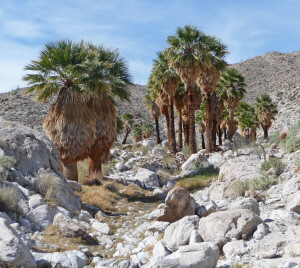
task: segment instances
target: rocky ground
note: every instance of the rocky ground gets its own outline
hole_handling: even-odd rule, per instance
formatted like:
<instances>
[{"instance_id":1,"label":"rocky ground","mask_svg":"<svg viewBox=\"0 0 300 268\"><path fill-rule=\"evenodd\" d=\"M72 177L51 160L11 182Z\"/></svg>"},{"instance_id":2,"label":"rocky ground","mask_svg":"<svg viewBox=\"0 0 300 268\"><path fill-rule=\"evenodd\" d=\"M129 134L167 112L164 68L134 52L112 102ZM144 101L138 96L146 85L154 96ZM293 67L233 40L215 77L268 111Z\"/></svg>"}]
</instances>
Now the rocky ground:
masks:
<instances>
[{"instance_id":1,"label":"rocky ground","mask_svg":"<svg viewBox=\"0 0 300 268\"><path fill-rule=\"evenodd\" d=\"M100 186L84 186L79 183L65 180L57 151L47 137L41 132L13 122L0 120L0 192L0 267L8 265L19 267L215 267L300 267L300 150L288 153L284 146L266 143L262 140L246 147L243 138L236 133L234 143L225 141L221 152L206 156L202 150L188 158L182 154L172 157L168 152L166 141L157 146L150 140L124 146L118 145L111 150L110 173ZM192 177L211 171L219 169L219 173L206 188L191 192L179 186L186 176ZM110 193L115 200L111 209L103 209L104 201L96 208L95 203L83 202L84 196L100 188ZM300 134L299 127L293 133L296 139ZM88 199L93 201L101 195L99 191L98 196Z\"/></svg>"}]
</instances>

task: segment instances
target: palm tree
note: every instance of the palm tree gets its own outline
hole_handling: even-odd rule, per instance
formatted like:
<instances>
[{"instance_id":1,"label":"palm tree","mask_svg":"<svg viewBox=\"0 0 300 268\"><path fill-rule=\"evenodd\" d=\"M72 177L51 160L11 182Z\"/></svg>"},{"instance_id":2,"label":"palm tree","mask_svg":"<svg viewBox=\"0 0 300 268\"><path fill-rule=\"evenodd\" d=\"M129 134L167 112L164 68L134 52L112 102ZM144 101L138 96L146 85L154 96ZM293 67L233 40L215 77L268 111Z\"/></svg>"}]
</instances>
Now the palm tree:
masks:
<instances>
[{"instance_id":1,"label":"palm tree","mask_svg":"<svg viewBox=\"0 0 300 268\"><path fill-rule=\"evenodd\" d=\"M175 136L174 117L174 108L173 110L174 96L175 92L178 86L178 76L173 68L171 68L168 60L166 56L166 52L164 51L159 53L158 54L158 59L154 60L152 72L153 77L163 90L168 96L168 103L169 125L169 148L172 153L176 153L176 140Z\"/></svg>"},{"instance_id":2,"label":"palm tree","mask_svg":"<svg viewBox=\"0 0 300 268\"><path fill-rule=\"evenodd\" d=\"M109 157L109 150L116 138L116 111L109 95L118 95L123 99L128 99L128 86L130 82L130 78L126 64L116 51L112 51L81 42L77 43L63 40L61 41L48 43L41 52L38 59L25 66L25 70L32 72L25 75L24 80L29 82L28 92L36 92L39 100L45 101L53 95L57 95L57 99L51 108L43 123L46 133L53 142L59 151L64 168L64 174L67 179L78 180L77 161L82 160L89 157L90 161L89 170L90 174L96 172L101 173L101 164Z\"/></svg>"},{"instance_id":3,"label":"palm tree","mask_svg":"<svg viewBox=\"0 0 300 268\"><path fill-rule=\"evenodd\" d=\"M159 131L159 118L161 114L160 109L153 98L151 96L150 92L148 92L145 97L146 107L148 109L153 121L155 121L156 131L156 138L157 144L159 144L161 143Z\"/></svg>"},{"instance_id":4,"label":"palm tree","mask_svg":"<svg viewBox=\"0 0 300 268\"><path fill-rule=\"evenodd\" d=\"M259 123L258 117L257 116L255 112L255 108L247 103L242 101L241 101L239 106L236 110L235 115L238 121L238 123L246 137L246 138L251 139L253 139L256 132L256 128L258 127Z\"/></svg>"},{"instance_id":5,"label":"palm tree","mask_svg":"<svg viewBox=\"0 0 300 268\"><path fill-rule=\"evenodd\" d=\"M196 118L196 122L198 125L198 130L201 135L202 147L202 149L205 149L205 141L204 137L205 129L205 124L204 124L206 120L206 102L202 102L202 103L198 112L197 113Z\"/></svg>"},{"instance_id":6,"label":"palm tree","mask_svg":"<svg viewBox=\"0 0 300 268\"><path fill-rule=\"evenodd\" d=\"M186 102L187 104L187 96L184 91L183 85L179 85L174 96L174 102L176 109L178 112L178 147L179 151L181 151L183 147L182 126L183 127L182 111L184 108Z\"/></svg>"},{"instance_id":7,"label":"palm tree","mask_svg":"<svg viewBox=\"0 0 300 268\"><path fill-rule=\"evenodd\" d=\"M167 42L169 46L168 50L168 57L172 66L173 66L180 77L181 81L184 83L186 91L188 92L188 101L189 135L189 149L190 155L197 152L195 124L194 97L194 90L196 83L196 79L200 72L200 61L199 52L201 49L200 41L203 35L203 33L197 28L193 26L187 25L183 27L184 28L179 27L174 35L167 38Z\"/></svg>"},{"instance_id":8,"label":"palm tree","mask_svg":"<svg viewBox=\"0 0 300 268\"><path fill-rule=\"evenodd\" d=\"M202 72L200 72L197 78L197 83L201 89L205 93L206 103L206 153L211 153L214 149L212 136L213 128L212 100L212 95L215 89L218 84L220 77L220 73L225 69L227 64L224 60L225 55L228 53L226 46L222 44L220 40L214 37L209 36L205 36L202 42Z\"/></svg>"},{"instance_id":9,"label":"palm tree","mask_svg":"<svg viewBox=\"0 0 300 268\"><path fill-rule=\"evenodd\" d=\"M234 113L235 109L239 106L241 100L244 96L246 92L245 86L246 88L245 80L244 76L237 70L233 68L229 69L221 75L221 78L217 89L217 93L219 97L223 100L224 104L227 109L229 113L228 128L228 139L231 140L235 131L234 130Z\"/></svg>"},{"instance_id":10,"label":"palm tree","mask_svg":"<svg viewBox=\"0 0 300 268\"><path fill-rule=\"evenodd\" d=\"M124 138L122 142L122 144L126 144L126 141L128 136L132 130L134 121L134 117L132 113L126 113L122 115L124 130L125 128L125 134Z\"/></svg>"},{"instance_id":11,"label":"palm tree","mask_svg":"<svg viewBox=\"0 0 300 268\"><path fill-rule=\"evenodd\" d=\"M268 138L268 129L270 128L275 115L278 113L276 104L272 102L272 101L271 97L267 94L262 94L262 95L256 98L255 109L257 115L264 132L264 138Z\"/></svg>"}]
</instances>

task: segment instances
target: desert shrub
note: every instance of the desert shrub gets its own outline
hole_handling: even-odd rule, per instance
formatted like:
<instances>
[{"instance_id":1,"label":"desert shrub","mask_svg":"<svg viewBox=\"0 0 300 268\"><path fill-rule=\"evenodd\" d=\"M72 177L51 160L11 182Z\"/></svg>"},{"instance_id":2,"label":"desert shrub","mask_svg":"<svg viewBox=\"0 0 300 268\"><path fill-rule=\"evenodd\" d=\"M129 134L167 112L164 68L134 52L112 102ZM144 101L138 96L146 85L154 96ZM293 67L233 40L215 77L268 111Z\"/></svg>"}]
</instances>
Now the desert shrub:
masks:
<instances>
[{"instance_id":1,"label":"desert shrub","mask_svg":"<svg viewBox=\"0 0 300 268\"><path fill-rule=\"evenodd\" d=\"M269 189L272 185L274 185L278 184L278 178L274 176L269 176L265 173L262 173L260 177L252 179L250 182L250 190L265 190Z\"/></svg>"},{"instance_id":2,"label":"desert shrub","mask_svg":"<svg viewBox=\"0 0 300 268\"><path fill-rule=\"evenodd\" d=\"M270 140L269 138L270 144L276 143L277 144L281 143L280 142L280 134L281 133L277 132L270 136Z\"/></svg>"},{"instance_id":3,"label":"desert shrub","mask_svg":"<svg viewBox=\"0 0 300 268\"><path fill-rule=\"evenodd\" d=\"M17 191L12 187L8 187L4 186L3 188L0 188L0 211L3 211L7 213L14 212L18 212L19 209L18 204L18 199L19 199Z\"/></svg>"},{"instance_id":4,"label":"desert shrub","mask_svg":"<svg viewBox=\"0 0 300 268\"><path fill-rule=\"evenodd\" d=\"M280 142L280 146L284 148L285 148L286 151L290 153L300 150L300 121L298 121L291 129L289 133L286 138Z\"/></svg>"},{"instance_id":5,"label":"desert shrub","mask_svg":"<svg viewBox=\"0 0 300 268\"><path fill-rule=\"evenodd\" d=\"M15 163L15 159L12 157L6 156L4 156L0 158L0 182L6 180L8 176L9 170Z\"/></svg>"},{"instance_id":6,"label":"desert shrub","mask_svg":"<svg viewBox=\"0 0 300 268\"><path fill-rule=\"evenodd\" d=\"M185 147L184 145L181 152L186 156L189 156L189 146L185 145Z\"/></svg>"},{"instance_id":7,"label":"desert shrub","mask_svg":"<svg viewBox=\"0 0 300 268\"><path fill-rule=\"evenodd\" d=\"M142 135L144 139L150 138L153 134L154 132L154 128L152 124L150 123L146 123L148 124L144 124L142 127Z\"/></svg>"},{"instance_id":8,"label":"desert shrub","mask_svg":"<svg viewBox=\"0 0 300 268\"><path fill-rule=\"evenodd\" d=\"M137 142L142 140L142 129L141 125L137 124L135 124L132 131L133 133L134 140Z\"/></svg>"},{"instance_id":9,"label":"desert shrub","mask_svg":"<svg viewBox=\"0 0 300 268\"><path fill-rule=\"evenodd\" d=\"M218 175L219 173L219 168L217 168L212 165L210 165L206 167L204 167L200 161L196 161L195 164L195 169L196 169L198 174L201 175Z\"/></svg>"},{"instance_id":10,"label":"desert shrub","mask_svg":"<svg viewBox=\"0 0 300 268\"><path fill-rule=\"evenodd\" d=\"M296 155L298 156L295 156L294 160L294 164L300 169L300 154Z\"/></svg>"},{"instance_id":11,"label":"desert shrub","mask_svg":"<svg viewBox=\"0 0 300 268\"><path fill-rule=\"evenodd\" d=\"M233 196L236 197L244 196L245 192L250 189L249 188L250 182L246 180L245 181L241 180L237 179L239 180L236 180L232 183L231 188Z\"/></svg>"},{"instance_id":12,"label":"desert shrub","mask_svg":"<svg viewBox=\"0 0 300 268\"><path fill-rule=\"evenodd\" d=\"M200 190L208 186L210 177L209 176L197 175L196 176L186 177L177 181L176 182L175 186L178 187L182 187L190 191L199 190Z\"/></svg>"},{"instance_id":13,"label":"desert shrub","mask_svg":"<svg viewBox=\"0 0 300 268\"><path fill-rule=\"evenodd\" d=\"M175 165L176 163L175 158L172 156L166 156L168 157L164 157L162 161L162 164L167 165Z\"/></svg>"},{"instance_id":14,"label":"desert shrub","mask_svg":"<svg viewBox=\"0 0 300 268\"><path fill-rule=\"evenodd\" d=\"M37 192L42 195L45 199L49 201L55 199L60 191L62 187L61 180L59 177L49 175L45 175L45 176L38 177L34 184L34 187Z\"/></svg>"},{"instance_id":15,"label":"desert shrub","mask_svg":"<svg viewBox=\"0 0 300 268\"><path fill-rule=\"evenodd\" d=\"M274 168L276 175L280 175L284 170L286 166L287 165L278 159L276 158L270 158L269 160L264 162L261 166L261 171L263 172L267 172L270 168Z\"/></svg>"}]
</instances>

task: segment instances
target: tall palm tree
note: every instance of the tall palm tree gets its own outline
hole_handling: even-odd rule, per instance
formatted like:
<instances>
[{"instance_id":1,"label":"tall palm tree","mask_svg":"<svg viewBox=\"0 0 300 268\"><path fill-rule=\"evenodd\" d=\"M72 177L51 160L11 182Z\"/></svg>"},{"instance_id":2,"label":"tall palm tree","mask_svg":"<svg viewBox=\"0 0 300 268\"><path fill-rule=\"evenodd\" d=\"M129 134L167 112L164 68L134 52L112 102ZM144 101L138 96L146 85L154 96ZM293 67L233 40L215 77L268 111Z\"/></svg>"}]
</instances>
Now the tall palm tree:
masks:
<instances>
[{"instance_id":1,"label":"tall palm tree","mask_svg":"<svg viewBox=\"0 0 300 268\"><path fill-rule=\"evenodd\" d=\"M244 96L246 92L245 86L246 88L245 80L244 76L237 70L233 68L229 69L221 75L221 78L217 89L217 93L220 98L224 101L224 104L227 109L229 113L228 128L229 126L228 133L228 139L231 140L235 131L234 130L234 112L239 105L241 100Z\"/></svg>"},{"instance_id":2,"label":"tall palm tree","mask_svg":"<svg viewBox=\"0 0 300 268\"><path fill-rule=\"evenodd\" d=\"M169 142L169 148L172 153L176 153L176 140L175 136L174 115L174 111L173 107L174 99L175 92L178 86L178 81L179 79L177 74L173 68L171 68L168 60L166 56L166 52L164 51L159 53L158 54L158 58L154 60L153 68L152 71L153 77L161 87L168 96L168 103L169 125L169 132L170 130L169 137L170 137Z\"/></svg>"},{"instance_id":3,"label":"tall palm tree","mask_svg":"<svg viewBox=\"0 0 300 268\"><path fill-rule=\"evenodd\" d=\"M205 141L204 137L205 129L205 124L204 124L206 120L206 102L202 102L202 103L198 112L197 113L196 118L196 122L198 125L198 130L201 135L202 147L202 149L205 149Z\"/></svg>"},{"instance_id":4,"label":"tall palm tree","mask_svg":"<svg viewBox=\"0 0 300 268\"><path fill-rule=\"evenodd\" d=\"M187 25L183 27L184 28L179 27L174 35L167 38L168 48L168 57L172 65L180 77L181 81L184 83L186 91L188 92L188 106L189 128L189 149L190 155L197 152L195 124L194 97L194 90L196 83L196 79L200 72L200 61L199 52L201 49L201 38L205 35L196 27Z\"/></svg>"},{"instance_id":5,"label":"tall palm tree","mask_svg":"<svg viewBox=\"0 0 300 268\"><path fill-rule=\"evenodd\" d=\"M66 40L61 41L48 43L41 52L38 59L25 66L25 70L31 72L25 75L24 79L29 85L27 92L36 92L39 100L45 101L53 95L57 95L57 99L51 108L43 123L46 133L53 142L59 151L64 168L64 173L67 179L78 180L77 161L90 157L89 173L101 172L101 164L109 157L109 150L116 138L116 111L110 96L118 95L123 99L129 99L128 86L131 82L126 63L119 55L117 51L111 51L102 47L98 47L82 42L77 43Z\"/></svg>"},{"instance_id":6,"label":"tall palm tree","mask_svg":"<svg viewBox=\"0 0 300 268\"><path fill-rule=\"evenodd\" d=\"M187 96L184 91L183 85L179 85L174 96L174 102L176 109L178 112L178 145L179 151L181 151L183 147L182 126L183 127L182 111L184 108L186 102L187 104Z\"/></svg>"},{"instance_id":7,"label":"tall palm tree","mask_svg":"<svg viewBox=\"0 0 300 268\"><path fill-rule=\"evenodd\" d=\"M159 121L158 121L161 114L160 109L153 98L152 98L150 93L148 92L145 97L146 108L148 108L148 109L153 121L155 121L156 131L156 138L157 144L159 144L161 143L159 129Z\"/></svg>"},{"instance_id":8,"label":"tall palm tree","mask_svg":"<svg viewBox=\"0 0 300 268\"><path fill-rule=\"evenodd\" d=\"M206 101L206 153L211 153L214 149L212 136L213 128L212 100L212 95L215 90L220 78L220 73L225 70L227 64L224 59L225 56L228 52L226 47L220 40L215 37L209 36L205 36L202 41L202 70L197 77L197 83L205 95Z\"/></svg>"},{"instance_id":9,"label":"tall palm tree","mask_svg":"<svg viewBox=\"0 0 300 268\"><path fill-rule=\"evenodd\" d=\"M264 138L268 138L268 129L270 128L275 115L278 113L277 109L277 105L272 101L271 97L267 94L263 94L256 98L255 109L257 115L264 132Z\"/></svg>"},{"instance_id":10,"label":"tall palm tree","mask_svg":"<svg viewBox=\"0 0 300 268\"><path fill-rule=\"evenodd\" d=\"M134 121L134 117L132 113L126 113L122 115L123 125L125 130L125 134L124 138L122 142L122 144L126 144L126 139L127 141L128 136L132 130Z\"/></svg>"}]
</instances>

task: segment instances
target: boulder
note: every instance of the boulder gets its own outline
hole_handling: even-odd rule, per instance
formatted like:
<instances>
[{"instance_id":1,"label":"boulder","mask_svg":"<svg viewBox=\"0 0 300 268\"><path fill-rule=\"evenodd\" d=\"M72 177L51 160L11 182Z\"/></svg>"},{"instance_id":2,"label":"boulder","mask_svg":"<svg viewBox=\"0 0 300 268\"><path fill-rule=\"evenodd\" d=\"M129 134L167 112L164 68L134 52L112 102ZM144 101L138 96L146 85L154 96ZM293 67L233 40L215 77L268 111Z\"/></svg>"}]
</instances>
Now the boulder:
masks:
<instances>
[{"instance_id":1,"label":"boulder","mask_svg":"<svg viewBox=\"0 0 300 268\"><path fill-rule=\"evenodd\" d=\"M214 165L212 166L219 168L225 163L225 159L224 158L220 153L217 152L208 156L210 157L207 159L210 165Z\"/></svg>"},{"instance_id":2,"label":"boulder","mask_svg":"<svg viewBox=\"0 0 300 268\"><path fill-rule=\"evenodd\" d=\"M127 180L132 180L134 183L143 188L148 189L152 189L156 188L160 186L159 181L159 179L155 172L153 172L147 169L141 168L140 168L137 173L133 179L129 179Z\"/></svg>"},{"instance_id":3,"label":"boulder","mask_svg":"<svg viewBox=\"0 0 300 268\"><path fill-rule=\"evenodd\" d=\"M22 240L20 236L16 232L9 224L9 222L3 218L0 218L0 228L1 232L0 239L0 267L2 261L4 265L15 267L25 267L27 268L36 267L36 263L33 256Z\"/></svg>"},{"instance_id":4,"label":"boulder","mask_svg":"<svg viewBox=\"0 0 300 268\"><path fill-rule=\"evenodd\" d=\"M250 248L246 246L248 245L242 240L238 240L229 242L225 245L224 244L223 251L224 252L226 259L236 258L234 257L238 256L241 256L249 252L250 250Z\"/></svg>"},{"instance_id":5,"label":"boulder","mask_svg":"<svg viewBox=\"0 0 300 268\"><path fill-rule=\"evenodd\" d=\"M47 205L42 205L30 211L26 216L26 218L30 220L32 222L38 225L43 229L45 230L46 229L53 223L54 215L55 217L55 212Z\"/></svg>"},{"instance_id":6,"label":"boulder","mask_svg":"<svg viewBox=\"0 0 300 268\"><path fill-rule=\"evenodd\" d=\"M181 169L186 172L192 171L197 169L196 168L195 166L197 162L203 167L208 167L209 165L209 163L206 156L200 153L194 153L196 154L192 154L184 164L183 162Z\"/></svg>"},{"instance_id":7,"label":"boulder","mask_svg":"<svg viewBox=\"0 0 300 268\"><path fill-rule=\"evenodd\" d=\"M162 158L166 156L167 156L167 152L163 149L158 147L154 147L156 148L153 148L152 153L154 155L157 157Z\"/></svg>"},{"instance_id":8,"label":"boulder","mask_svg":"<svg viewBox=\"0 0 300 268\"><path fill-rule=\"evenodd\" d=\"M148 230L154 233L156 232L163 233L165 230L170 224L169 222L154 222L153 224L148 227Z\"/></svg>"},{"instance_id":9,"label":"boulder","mask_svg":"<svg viewBox=\"0 0 300 268\"><path fill-rule=\"evenodd\" d=\"M263 237L269 233L270 233L270 232L267 228L264 223L262 223L257 226L257 230L255 231L253 235L253 239L257 240L261 240Z\"/></svg>"},{"instance_id":10,"label":"boulder","mask_svg":"<svg viewBox=\"0 0 300 268\"><path fill-rule=\"evenodd\" d=\"M212 242L216 243L221 247L229 241L233 239L240 239L245 236L247 236L255 231L257 227L262 221L260 217L255 213L248 209L236 209L234 210L222 211L216 212L204 218L201 218L199 224L199 232L201 236L205 242Z\"/></svg>"},{"instance_id":11,"label":"boulder","mask_svg":"<svg viewBox=\"0 0 300 268\"><path fill-rule=\"evenodd\" d=\"M148 147L154 147L155 145L153 141L149 139L145 140L143 140L142 145Z\"/></svg>"},{"instance_id":12,"label":"boulder","mask_svg":"<svg viewBox=\"0 0 300 268\"><path fill-rule=\"evenodd\" d=\"M110 234L112 233L110 228L108 224L106 223L102 223L98 221L94 221L92 224L92 227L94 230L103 234Z\"/></svg>"},{"instance_id":13,"label":"boulder","mask_svg":"<svg viewBox=\"0 0 300 268\"><path fill-rule=\"evenodd\" d=\"M231 209L249 209L251 210L258 215L260 215L260 211L258 202L253 198L240 198L231 203L230 208Z\"/></svg>"},{"instance_id":14,"label":"boulder","mask_svg":"<svg viewBox=\"0 0 300 268\"><path fill-rule=\"evenodd\" d=\"M82 227L77 223L70 218L63 214L63 213L60 212L56 214L53 221L53 225L57 227L62 234L67 237L79 237L86 241L88 240L91 241L93 240L88 234L83 227Z\"/></svg>"},{"instance_id":15,"label":"boulder","mask_svg":"<svg viewBox=\"0 0 300 268\"><path fill-rule=\"evenodd\" d=\"M38 194L31 196L28 202L29 206L29 207L31 210L36 208L42 205L45 205L45 203L42 197Z\"/></svg>"},{"instance_id":16,"label":"boulder","mask_svg":"<svg viewBox=\"0 0 300 268\"><path fill-rule=\"evenodd\" d=\"M82 191L82 187L81 184L75 181L69 180L67 180L67 182L70 187L73 191L78 191L78 192Z\"/></svg>"},{"instance_id":17,"label":"boulder","mask_svg":"<svg viewBox=\"0 0 300 268\"><path fill-rule=\"evenodd\" d=\"M190 237L193 230L197 230L198 228L199 221L199 217L195 215L193 216L187 216L178 221L173 223L166 228L164 236L163 241L167 247L169 249L174 252L175 251L181 246L189 244Z\"/></svg>"},{"instance_id":18,"label":"boulder","mask_svg":"<svg viewBox=\"0 0 300 268\"><path fill-rule=\"evenodd\" d=\"M286 209L297 213L300 214L300 193L299 191L289 197L288 202L286 206Z\"/></svg>"},{"instance_id":19,"label":"boulder","mask_svg":"<svg viewBox=\"0 0 300 268\"><path fill-rule=\"evenodd\" d=\"M157 219L158 221L173 222L177 221L184 217L184 216L193 215L195 214L196 203L194 199L190 195L189 191L184 188L180 187L170 190L165 200L165 206L162 212L158 217Z\"/></svg>"},{"instance_id":20,"label":"boulder","mask_svg":"<svg viewBox=\"0 0 300 268\"><path fill-rule=\"evenodd\" d=\"M43 253L33 252L33 255L35 259L38 266L39 267L64 267L81 268L85 267L88 263L88 258L85 254L78 250L75 250L71 251L67 251L62 253L58 252L50 253Z\"/></svg>"},{"instance_id":21,"label":"boulder","mask_svg":"<svg viewBox=\"0 0 300 268\"><path fill-rule=\"evenodd\" d=\"M163 259L171 253L162 243L161 241L160 241L156 243L153 249L152 255L151 262L154 262L158 260Z\"/></svg>"}]
</instances>

